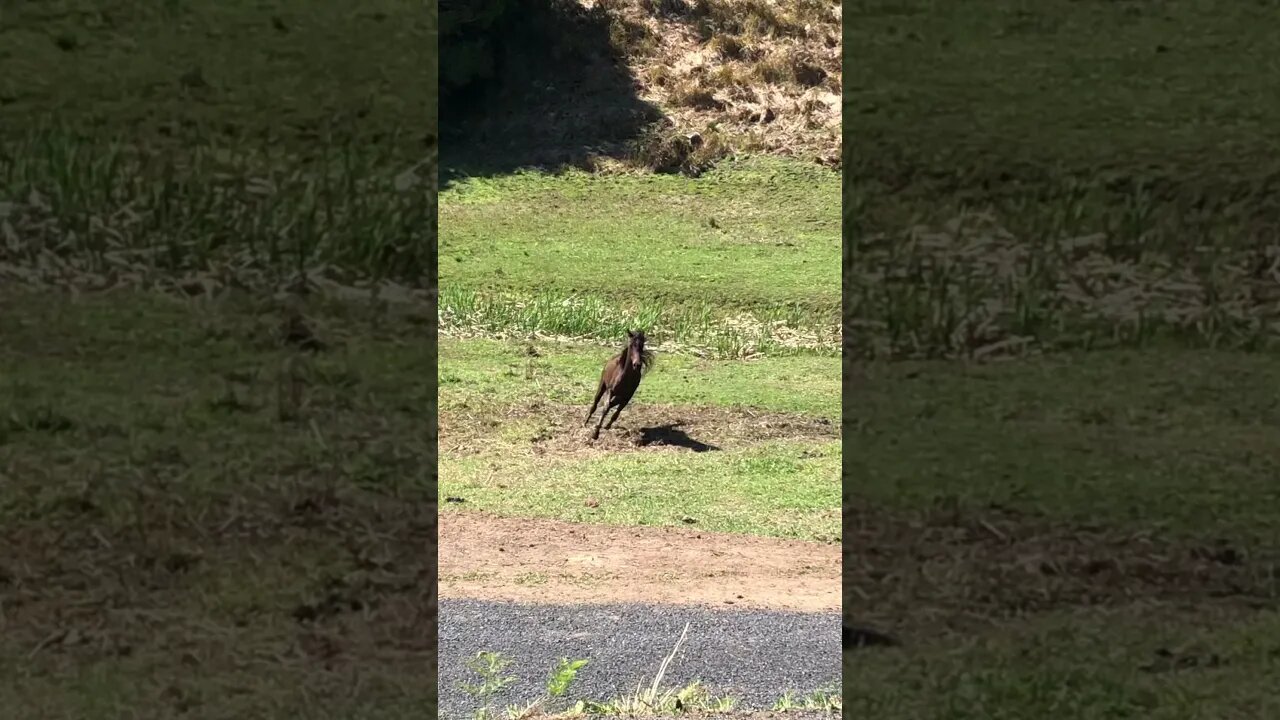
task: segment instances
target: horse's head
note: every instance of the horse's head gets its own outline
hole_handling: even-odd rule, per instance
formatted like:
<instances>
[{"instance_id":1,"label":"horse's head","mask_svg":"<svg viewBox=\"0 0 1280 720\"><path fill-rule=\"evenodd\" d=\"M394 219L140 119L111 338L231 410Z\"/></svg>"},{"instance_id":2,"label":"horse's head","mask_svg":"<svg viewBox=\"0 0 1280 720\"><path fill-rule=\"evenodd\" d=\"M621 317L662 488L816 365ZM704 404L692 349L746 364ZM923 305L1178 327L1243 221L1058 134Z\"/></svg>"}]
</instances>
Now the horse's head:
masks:
<instances>
[{"instance_id":1,"label":"horse's head","mask_svg":"<svg viewBox=\"0 0 1280 720\"><path fill-rule=\"evenodd\" d=\"M628 332L629 341L627 351L629 362L632 366L639 367L647 367L652 361L652 353L647 350L645 345L646 339L643 330L629 331Z\"/></svg>"}]
</instances>

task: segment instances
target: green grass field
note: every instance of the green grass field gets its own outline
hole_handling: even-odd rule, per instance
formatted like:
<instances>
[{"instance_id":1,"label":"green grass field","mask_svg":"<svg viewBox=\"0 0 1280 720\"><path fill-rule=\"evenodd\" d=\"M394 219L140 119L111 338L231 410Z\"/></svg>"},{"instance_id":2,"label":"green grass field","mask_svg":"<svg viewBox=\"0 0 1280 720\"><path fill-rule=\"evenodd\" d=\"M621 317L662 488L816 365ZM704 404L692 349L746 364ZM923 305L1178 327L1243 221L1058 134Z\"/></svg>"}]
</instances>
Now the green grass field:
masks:
<instances>
[{"instance_id":1,"label":"green grass field","mask_svg":"<svg viewBox=\"0 0 1280 720\"><path fill-rule=\"evenodd\" d=\"M837 345L839 305L836 238L839 220L838 176L820 166L758 157L726 164L698 179L664 175L593 176L576 171L550 175L529 172L495 178L473 178L455 184L442 195L440 275L442 314L446 325L484 335L535 332L572 337L617 340L626 327L645 326L656 341L726 356L797 351L832 353Z\"/></svg>"},{"instance_id":2,"label":"green grass field","mask_svg":"<svg viewBox=\"0 0 1280 720\"><path fill-rule=\"evenodd\" d=\"M0 702L9 718L113 718L139 713L167 717L415 717L434 714L434 482L434 314L396 304L325 299L329 288L385 279L418 285L434 260L435 8L377 1L356 9L291 2L147 3L61 1L0 7L0 368ZM322 292L287 300L275 292L304 278ZM325 347L306 351L308 333L289 320L299 319Z\"/></svg>"},{"instance_id":3,"label":"green grass field","mask_svg":"<svg viewBox=\"0 0 1280 720\"><path fill-rule=\"evenodd\" d=\"M734 410L782 413L828 422L798 440L785 430L773 436L751 436L755 428L742 427L741 447L731 453L623 453L582 455L586 432L579 429L593 390L583 379L593 377L607 349L551 346L536 360L497 341L445 341L441 347L442 484L441 493L466 497L469 506L508 515L543 517L620 525L677 525L691 516L705 529L831 541L839 535L834 478L839 475L838 411L838 361L823 356L788 356L738 363L671 356L644 382L644 403L633 410L652 415L646 406L658 405L658 412L702 419L716 434L733 434ZM541 456L531 448L549 441L555 450ZM517 417L509 412L532 401L538 405ZM639 414L631 424L655 422ZM568 414L552 409L562 404L572 407ZM583 506L588 497L598 501L597 508Z\"/></svg>"},{"instance_id":4,"label":"green grass field","mask_svg":"<svg viewBox=\"0 0 1280 720\"><path fill-rule=\"evenodd\" d=\"M1273 131L1280 109L1259 91L1275 79L1275 66L1250 68L1246 49L1274 43L1272 8L1207 2L1027 4L995 0L969 4L859 2L845 8L845 117L846 339L855 360L846 389L846 612L853 622L898 634L902 647L853 649L845 654L845 711L860 717L911 718L1271 717L1280 706L1274 684L1280 648L1273 640L1280 607L1280 498L1274 482L1280 399L1275 390L1275 221Z\"/></svg>"},{"instance_id":5,"label":"green grass field","mask_svg":"<svg viewBox=\"0 0 1280 720\"><path fill-rule=\"evenodd\" d=\"M679 525L693 520L706 529L830 541L840 536L836 515L838 470L837 249L837 175L815 166L781 160L751 159L726 164L698 179L646 175L524 174L461 180L441 195L441 295L442 331L440 382L441 435L440 492L466 509L617 525ZM659 360L613 432L592 446L582 425L601 368L630 327L646 329ZM683 452L669 446L674 435L649 444L644 438L673 422L685 435L680 442L713 446L714 452Z\"/></svg>"}]
</instances>

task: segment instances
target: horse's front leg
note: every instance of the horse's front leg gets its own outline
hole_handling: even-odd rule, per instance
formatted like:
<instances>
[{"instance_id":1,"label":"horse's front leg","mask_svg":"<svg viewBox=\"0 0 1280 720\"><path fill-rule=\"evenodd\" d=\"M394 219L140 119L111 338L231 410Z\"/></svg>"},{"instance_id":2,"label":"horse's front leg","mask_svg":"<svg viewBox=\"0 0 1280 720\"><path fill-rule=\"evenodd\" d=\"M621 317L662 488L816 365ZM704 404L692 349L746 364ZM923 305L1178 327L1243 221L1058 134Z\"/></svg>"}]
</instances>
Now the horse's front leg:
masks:
<instances>
[{"instance_id":1,"label":"horse's front leg","mask_svg":"<svg viewBox=\"0 0 1280 720\"><path fill-rule=\"evenodd\" d=\"M613 414L613 417L609 421L604 427L606 429L610 429L613 425L621 411L625 407L626 403L623 403L618 406ZM607 408L605 413L607 415Z\"/></svg>"},{"instance_id":2,"label":"horse's front leg","mask_svg":"<svg viewBox=\"0 0 1280 720\"><path fill-rule=\"evenodd\" d=\"M592 440L598 439L601 431L601 427L609 413L609 405L606 405L600 416L592 435Z\"/></svg>"},{"instance_id":3,"label":"horse's front leg","mask_svg":"<svg viewBox=\"0 0 1280 720\"><path fill-rule=\"evenodd\" d=\"M583 423L584 427L589 424L591 418L598 406L602 397L606 391L606 384L602 381L599 385L595 398L587 415ZM606 413L608 405L606 401Z\"/></svg>"}]
</instances>

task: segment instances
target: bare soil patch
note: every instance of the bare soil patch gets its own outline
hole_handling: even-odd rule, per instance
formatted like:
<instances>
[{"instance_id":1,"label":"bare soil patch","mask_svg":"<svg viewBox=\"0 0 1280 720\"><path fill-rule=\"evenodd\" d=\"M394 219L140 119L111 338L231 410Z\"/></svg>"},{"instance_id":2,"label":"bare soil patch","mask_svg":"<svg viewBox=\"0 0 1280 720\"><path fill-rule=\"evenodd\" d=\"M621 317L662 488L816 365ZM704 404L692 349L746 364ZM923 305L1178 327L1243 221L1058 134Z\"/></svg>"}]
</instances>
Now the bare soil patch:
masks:
<instances>
[{"instance_id":1,"label":"bare soil patch","mask_svg":"<svg viewBox=\"0 0 1280 720\"><path fill-rule=\"evenodd\" d=\"M670 528L620 527L498 517L482 513L461 511L442 514L439 519L440 597L585 604L626 602L667 603L715 607L834 612L840 608L840 549L837 545Z\"/></svg>"},{"instance_id":2,"label":"bare soil patch","mask_svg":"<svg viewBox=\"0 0 1280 720\"><path fill-rule=\"evenodd\" d=\"M594 424L583 426L588 406L562 405L536 401L525 406L510 408L501 416L495 416L490 408L441 411L440 417L440 446L444 454L466 454L479 452L491 446L491 435L505 424L517 421L528 425L527 439L531 453L538 455L567 455L646 451L676 451L703 452L736 449L772 440L837 439L840 433L839 423L829 419L790 413L765 412L742 408L665 405L634 405L624 410L617 423L593 441L590 436Z\"/></svg>"},{"instance_id":3,"label":"bare soil patch","mask_svg":"<svg viewBox=\"0 0 1280 720\"><path fill-rule=\"evenodd\" d=\"M1213 540L1202 544L1161 538L1157 533L1068 524L996 505L969 515L956 509L932 509L915 514L890 512L857 503L845 506L845 606L856 621L904 636L927 629L963 630L987 623L1069 608L1115 608L1140 606L1201 607L1212 605L1244 610L1280 607L1280 567L1274 554Z\"/></svg>"}]
</instances>

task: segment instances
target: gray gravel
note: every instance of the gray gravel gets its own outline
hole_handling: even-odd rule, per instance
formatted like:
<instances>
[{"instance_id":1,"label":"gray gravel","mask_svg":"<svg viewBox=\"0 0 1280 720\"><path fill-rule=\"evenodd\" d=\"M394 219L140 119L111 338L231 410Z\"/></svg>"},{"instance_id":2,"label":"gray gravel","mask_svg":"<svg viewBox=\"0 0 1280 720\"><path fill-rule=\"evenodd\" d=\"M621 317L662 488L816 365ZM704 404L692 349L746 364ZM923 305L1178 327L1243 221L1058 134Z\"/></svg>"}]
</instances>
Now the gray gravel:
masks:
<instances>
[{"instance_id":1,"label":"gray gravel","mask_svg":"<svg viewBox=\"0 0 1280 720\"><path fill-rule=\"evenodd\" d=\"M593 606L520 604L507 602L441 599L439 604L440 680L440 718L465 718L477 703L458 687L460 682L477 681L463 662L481 650L502 652L513 661L505 673L518 679L495 699L495 705L520 704L534 699L544 692L546 678L561 657L589 659L569 693L574 699L608 700L634 691L639 683L650 684L665 656L670 653L687 621L691 626L680 653L668 669L664 686L681 687L696 679L717 694L737 697L740 708L767 709L787 691L800 694L838 687L841 672L840 619L838 613L822 614L745 610L713 610L687 606L622 604Z\"/></svg>"}]
</instances>

